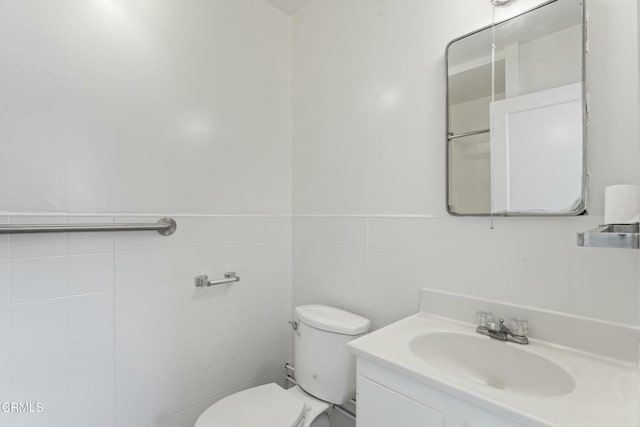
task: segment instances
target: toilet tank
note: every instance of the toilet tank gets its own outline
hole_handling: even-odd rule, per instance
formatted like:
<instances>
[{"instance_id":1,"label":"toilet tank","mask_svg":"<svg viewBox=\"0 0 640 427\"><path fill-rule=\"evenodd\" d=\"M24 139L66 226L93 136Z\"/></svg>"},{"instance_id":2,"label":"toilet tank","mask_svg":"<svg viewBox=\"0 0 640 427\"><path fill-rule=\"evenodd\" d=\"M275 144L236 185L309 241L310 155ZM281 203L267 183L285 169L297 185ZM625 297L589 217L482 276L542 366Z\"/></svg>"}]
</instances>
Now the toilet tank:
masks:
<instances>
[{"instance_id":1,"label":"toilet tank","mask_svg":"<svg viewBox=\"0 0 640 427\"><path fill-rule=\"evenodd\" d=\"M356 362L355 357L346 346L347 343L367 333L370 328L369 320L360 316L332 307L321 305L305 305L296 307L295 315L298 326L295 334L294 349L295 377L300 387L308 393L322 400L335 404L343 404L354 396L356 388Z\"/></svg>"}]
</instances>

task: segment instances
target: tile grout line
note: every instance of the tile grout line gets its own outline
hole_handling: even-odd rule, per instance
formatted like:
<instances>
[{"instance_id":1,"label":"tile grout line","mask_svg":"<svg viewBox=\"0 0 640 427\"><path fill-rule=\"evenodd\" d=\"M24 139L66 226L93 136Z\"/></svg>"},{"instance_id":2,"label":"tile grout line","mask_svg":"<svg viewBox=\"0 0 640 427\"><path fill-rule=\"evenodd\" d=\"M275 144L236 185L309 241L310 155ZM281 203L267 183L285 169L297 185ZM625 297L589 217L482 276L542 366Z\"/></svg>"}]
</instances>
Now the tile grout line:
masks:
<instances>
[{"instance_id":1,"label":"tile grout line","mask_svg":"<svg viewBox=\"0 0 640 427\"><path fill-rule=\"evenodd\" d=\"M292 217L297 218L362 218L366 219L385 218L413 218L440 219L448 217L441 215L423 214L293 214Z\"/></svg>"},{"instance_id":2,"label":"tile grout line","mask_svg":"<svg viewBox=\"0 0 640 427\"><path fill-rule=\"evenodd\" d=\"M3 307L10 307L8 306L17 307L24 306L33 304L37 304L65 300L74 299L92 296L103 295L108 294L112 292L111 290L100 290L79 294L74 294L64 295L53 297L49 297L38 299L17 302L7 305ZM126 289L139 289L137 288L123 288ZM150 285L151 286L158 285L156 284ZM70 336L76 336L75 334Z\"/></svg>"},{"instance_id":3,"label":"tile grout line","mask_svg":"<svg viewBox=\"0 0 640 427\"><path fill-rule=\"evenodd\" d=\"M166 385L176 383L185 379L195 377L204 372L219 368L223 366L243 358L254 357L259 354L277 348L281 348L281 343L276 343L259 349L247 354L240 355L236 355L226 360L220 361L213 365L204 368L161 383L150 386L138 391L128 394L117 399L120 402L145 393L151 390L157 389ZM243 328L217 336L201 339L178 347L163 349L158 353L165 353L194 344L197 344L215 338L220 338L232 335L244 330ZM283 321L279 319L275 319L262 324L257 324L245 329L257 329L261 327L276 325ZM155 354L150 352L150 354L125 361L113 367L126 365L131 362L138 362Z\"/></svg>"},{"instance_id":4,"label":"tile grout line","mask_svg":"<svg viewBox=\"0 0 640 427\"><path fill-rule=\"evenodd\" d=\"M31 348L66 342L73 339L79 339L101 335L111 330L108 328L94 332L77 335L73 335L64 337L60 337L54 338L39 342L34 342L22 344L7 349L7 351L21 350L25 350Z\"/></svg>"},{"instance_id":5,"label":"tile grout line","mask_svg":"<svg viewBox=\"0 0 640 427\"><path fill-rule=\"evenodd\" d=\"M24 256L12 258L7 258L7 260L14 261L38 260L45 259L68 258L76 258L93 257L98 256L111 255L111 252L93 252L89 253L82 253L64 254L48 255L28 256ZM126 251L129 252L137 252L137 250Z\"/></svg>"},{"instance_id":6,"label":"tile grout line","mask_svg":"<svg viewBox=\"0 0 640 427\"><path fill-rule=\"evenodd\" d=\"M228 308L239 303L255 301L261 299L265 299L280 295L287 294L287 290L278 290L261 295L243 299L240 299L214 305L196 308L191 310L165 314L152 318L126 323L119 325L114 322L116 330L129 328L131 327L163 320L173 319L193 313L197 313L210 310L213 310L221 307Z\"/></svg>"},{"instance_id":7,"label":"tile grout line","mask_svg":"<svg viewBox=\"0 0 640 427\"><path fill-rule=\"evenodd\" d=\"M181 414L198 406L206 402L211 401L218 401L225 397L230 395L227 391L215 395L215 396L198 402L185 408L166 416L161 417L156 421L161 422L171 417ZM248 382L241 384L233 389L231 391L245 388L251 385L256 381L261 381L268 378L277 373L281 373L283 368L278 368L277 370L273 371L266 375L260 377ZM144 427L150 427L155 424L149 424Z\"/></svg>"},{"instance_id":8,"label":"tile grout line","mask_svg":"<svg viewBox=\"0 0 640 427\"><path fill-rule=\"evenodd\" d=\"M78 371L72 375L68 375L62 378L50 380L45 383L37 383L28 387L18 390L10 392L13 394L16 394L32 392L35 390L41 389L48 386L52 384L64 384L87 375L93 374L104 371L106 369L113 368L113 365L102 365L88 370Z\"/></svg>"},{"instance_id":9,"label":"tile grout line","mask_svg":"<svg viewBox=\"0 0 640 427\"><path fill-rule=\"evenodd\" d=\"M13 286L11 278L12 265L11 258L11 236L7 235L7 273L8 291L7 312L8 334L9 332L7 350L10 367L13 365L13 357L14 351L12 350L13 346L13 332L12 325L13 321L12 298L12 290ZM11 369L9 380L10 385L8 395L13 396L14 392L13 379L14 375ZM10 222L7 216L7 223ZM11 420L9 424L14 424Z\"/></svg>"},{"instance_id":10,"label":"tile grout line","mask_svg":"<svg viewBox=\"0 0 640 427\"><path fill-rule=\"evenodd\" d=\"M370 266L369 264L370 260L369 256L370 222L370 218L367 217L365 220L365 310L366 316L368 319L370 314L369 311L369 288Z\"/></svg>"},{"instance_id":11,"label":"tile grout line","mask_svg":"<svg viewBox=\"0 0 640 427\"><path fill-rule=\"evenodd\" d=\"M49 218L54 217L77 218L82 217L101 218L111 218L116 219L119 217L144 218L170 216L188 218L280 218L287 218L293 216L289 213L277 214L262 214L258 213L254 214L247 213L231 214L199 214L182 212L146 213L117 212L101 213L97 213L51 212L1 212L0 217L38 217Z\"/></svg>"},{"instance_id":12,"label":"tile grout line","mask_svg":"<svg viewBox=\"0 0 640 427\"><path fill-rule=\"evenodd\" d=\"M117 393L116 380L117 376L116 357L116 311L116 265L115 261L116 257L116 250L115 233L111 233L111 240L112 246L111 250L112 276L111 280L112 304L112 364L113 368L112 373L112 426L115 427L117 423L116 422L117 413L116 408L116 397ZM117 220L115 215L110 217L111 220L114 224Z\"/></svg>"},{"instance_id":13,"label":"tile grout line","mask_svg":"<svg viewBox=\"0 0 640 427\"><path fill-rule=\"evenodd\" d=\"M247 325L240 328L232 329L227 331L204 337L195 340L160 348L150 352L139 355L120 361L114 361L114 366L120 366L156 355L155 354L165 353L198 344L209 340L222 338L228 336L245 331L257 328L261 326L270 324L274 322L284 322L290 317L286 316L279 319L277 318Z\"/></svg>"},{"instance_id":14,"label":"tile grout line","mask_svg":"<svg viewBox=\"0 0 640 427\"><path fill-rule=\"evenodd\" d=\"M66 328L64 336L67 340L66 344L67 350L67 358L70 353L70 351L68 339L71 331L70 318L69 289L69 259L70 241L68 233L64 233L66 251L65 255L66 259L65 266L65 288L66 290L64 299L66 308L65 311L65 318ZM70 369L69 359L67 359L65 376L64 381L65 383L69 381L70 377L69 373ZM70 417L68 415L70 408L67 406L65 413L65 418ZM68 216L64 222L68 224ZM69 392L67 388L67 393Z\"/></svg>"},{"instance_id":15,"label":"tile grout line","mask_svg":"<svg viewBox=\"0 0 640 427\"><path fill-rule=\"evenodd\" d=\"M59 212L1 212L0 217L38 217L49 218L54 217L77 218L82 217L101 218L112 218L116 220L120 217L139 218L145 218L168 216L187 218L293 218L297 217L306 218L331 218L333 217L342 218L441 218L446 217L446 215L436 214L365 214L336 213L332 214L299 214L293 213L271 214L263 214L259 213L253 214L248 213L230 214L200 214L181 212L173 212L155 213L151 212L139 213L124 212L106 213L81 213Z\"/></svg>"}]
</instances>

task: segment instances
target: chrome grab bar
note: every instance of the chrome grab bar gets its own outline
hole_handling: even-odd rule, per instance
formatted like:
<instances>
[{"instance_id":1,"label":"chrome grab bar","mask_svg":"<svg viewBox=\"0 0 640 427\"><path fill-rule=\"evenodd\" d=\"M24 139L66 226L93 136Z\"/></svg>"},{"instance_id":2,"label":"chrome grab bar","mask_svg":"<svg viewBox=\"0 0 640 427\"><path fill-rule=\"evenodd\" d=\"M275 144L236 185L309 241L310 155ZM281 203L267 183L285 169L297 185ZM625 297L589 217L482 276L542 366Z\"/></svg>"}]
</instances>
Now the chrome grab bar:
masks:
<instances>
[{"instance_id":1,"label":"chrome grab bar","mask_svg":"<svg viewBox=\"0 0 640 427\"><path fill-rule=\"evenodd\" d=\"M172 235L177 230L177 223L171 218L161 218L156 224L147 224L131 223L93 224L89 223L83 224L0 224L0 234L19 234L42 233L90 232L138 231L156 231L160 234L166 236Z\"/></svg>"},{"instance_id":2,"label":"chrome grab bar","mask_svg":"<svg viewBox=\"0 0 640 427\"><path fill-rule=\"evenodd\" d=\"M210 281L207 275L203 275L195 277L195 287L206 287L222 285L231 283L240 282L240 277L234 272L226 272L224 277L224 279Z\"/></svg>"}]
</instances>

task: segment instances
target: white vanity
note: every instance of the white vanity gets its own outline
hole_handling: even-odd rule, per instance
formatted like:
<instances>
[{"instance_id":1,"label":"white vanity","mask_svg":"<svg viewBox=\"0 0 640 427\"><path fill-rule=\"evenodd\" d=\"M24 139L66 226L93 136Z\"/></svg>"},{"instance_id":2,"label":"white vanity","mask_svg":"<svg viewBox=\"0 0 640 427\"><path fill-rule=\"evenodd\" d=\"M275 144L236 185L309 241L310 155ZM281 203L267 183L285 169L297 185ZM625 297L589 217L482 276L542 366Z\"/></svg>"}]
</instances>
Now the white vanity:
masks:
<instances>
[{"instance_id":1,"label":"white vanity","mask_svg":"<svg viewBox=\"0 0 640 427\"><path fill-rule=\"evenodd\" d=\"M519 308L424 290L422 298L431 300L422 304L422 311L348 344L358 357L357 426L362 427L491 427L514 426L638 426L638 378L636 365L630 360L621 360L585 351L619 340L624 348L606 348L603 353L625 359L635 357L633 347L637 341L637 330L577 318L565 318L554 313L542 313L529 309L520 310L540 322L540 335L558 342L569 336L581 350L565 347L535 339L536 324L531 324L534 337L528 345L499 341L476 333L476 324L460 321L462 310L471 308L496 310L498 314L514 314ZM605 332L614 336L591 341L588 334ZM582 331L574 329L580 321L586 329ZM450 318L441 316L452 306ZM554 324L565 330L554 330L548 326ZM473 320L475 312L470 312L468 318Z\"/></svg>"}]
</instances>

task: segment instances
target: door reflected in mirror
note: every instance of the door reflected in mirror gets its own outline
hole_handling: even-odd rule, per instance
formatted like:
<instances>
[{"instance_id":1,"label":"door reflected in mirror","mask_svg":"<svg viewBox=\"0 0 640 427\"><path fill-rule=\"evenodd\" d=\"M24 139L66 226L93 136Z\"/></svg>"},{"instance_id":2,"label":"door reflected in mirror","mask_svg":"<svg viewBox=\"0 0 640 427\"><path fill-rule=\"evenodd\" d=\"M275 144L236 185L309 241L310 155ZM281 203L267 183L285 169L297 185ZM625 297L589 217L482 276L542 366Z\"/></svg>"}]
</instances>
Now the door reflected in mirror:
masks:
<instances>
[{"instance_id":1,"label":"door reflected in mirror","mask_svg":"<svg viewBox=\"0 0 640 427\"><path fill-rule=\"evenodd\" d=\"M448 211L455 215L578 215L584 212L585 171L584 90L584 5L582 0L554 0L495 26L483 29L453 41L447 47L447 195Z\"/></svg>"}]
</instances>

